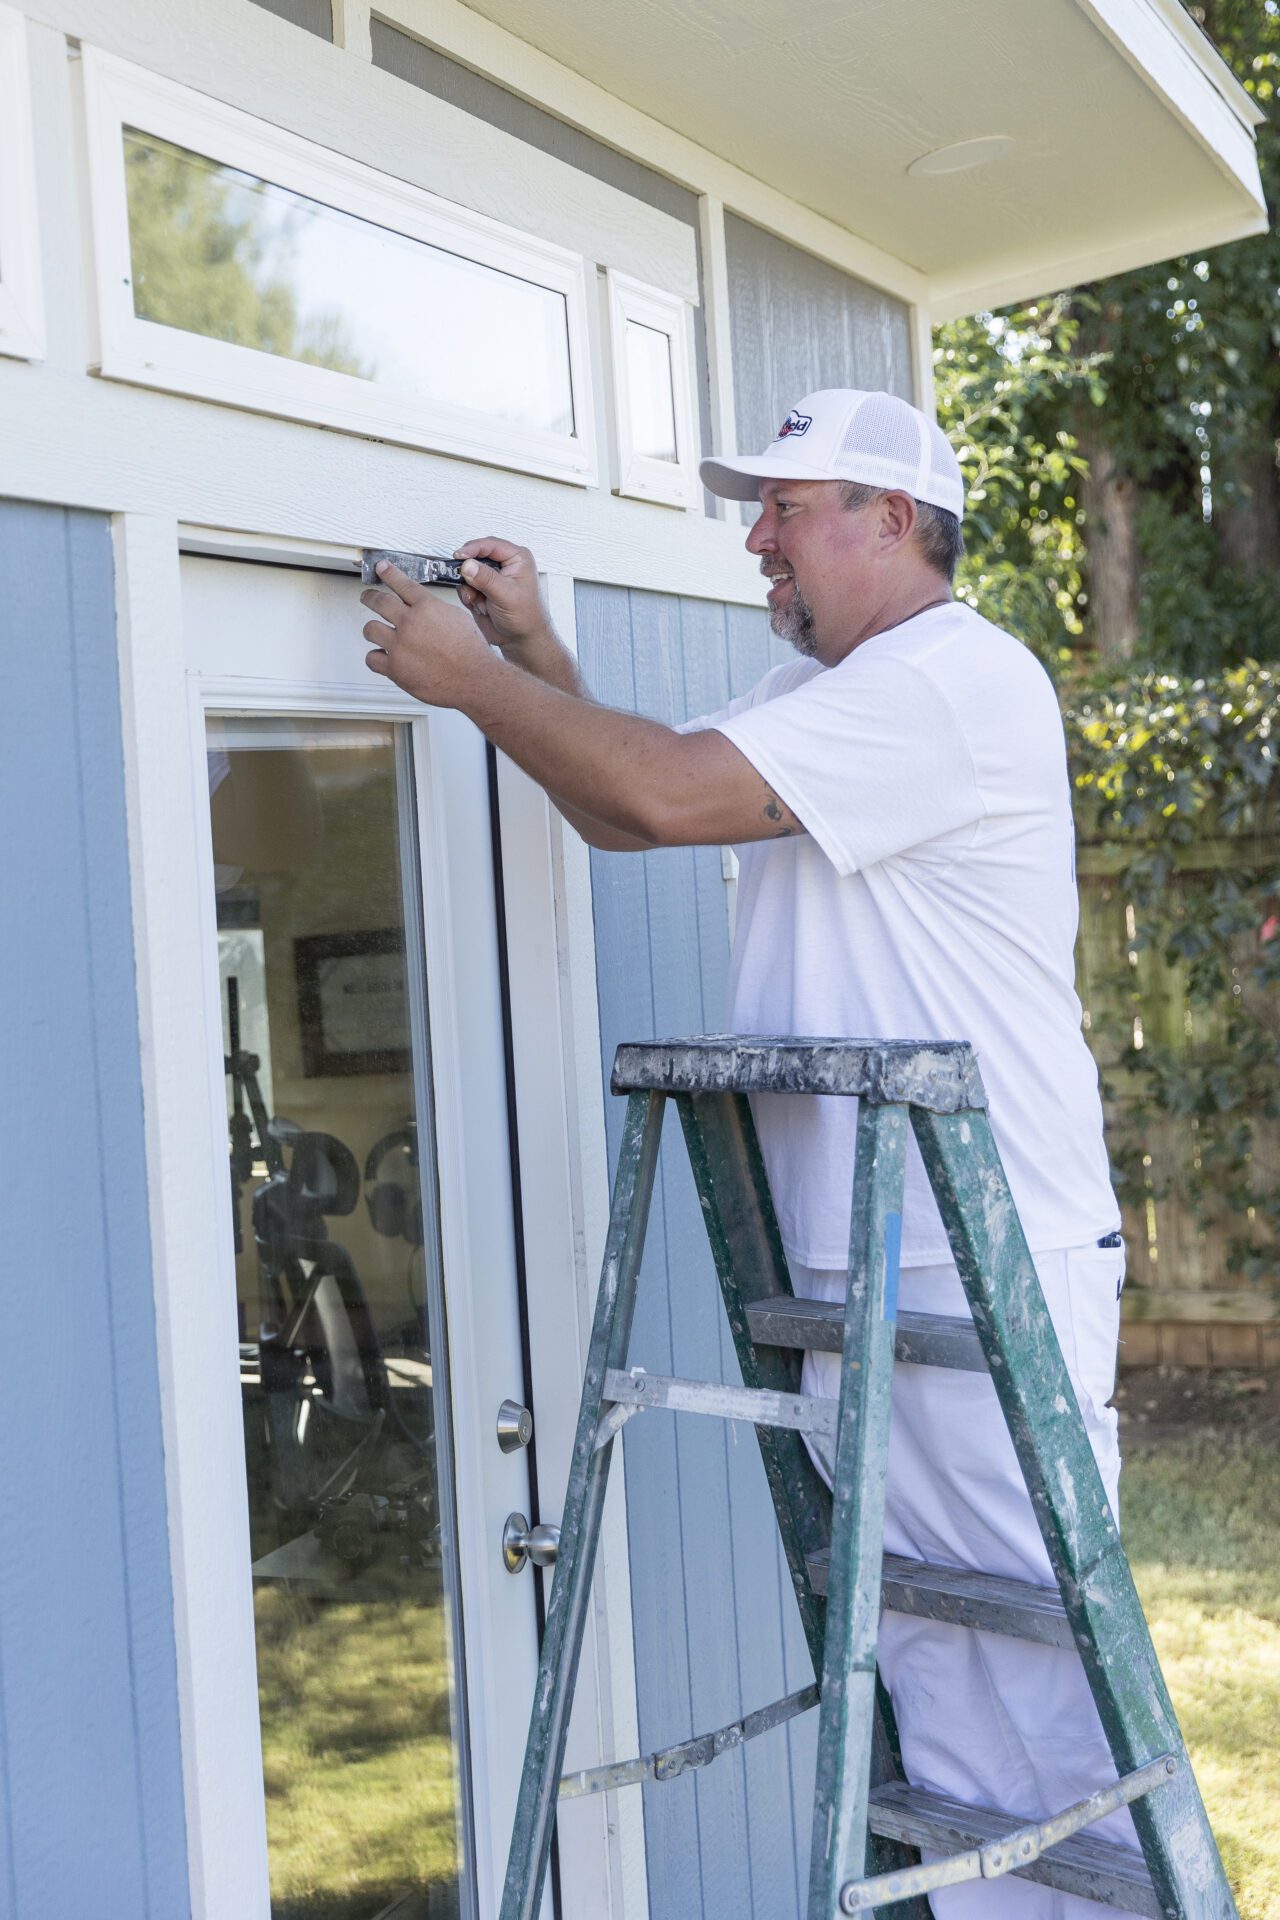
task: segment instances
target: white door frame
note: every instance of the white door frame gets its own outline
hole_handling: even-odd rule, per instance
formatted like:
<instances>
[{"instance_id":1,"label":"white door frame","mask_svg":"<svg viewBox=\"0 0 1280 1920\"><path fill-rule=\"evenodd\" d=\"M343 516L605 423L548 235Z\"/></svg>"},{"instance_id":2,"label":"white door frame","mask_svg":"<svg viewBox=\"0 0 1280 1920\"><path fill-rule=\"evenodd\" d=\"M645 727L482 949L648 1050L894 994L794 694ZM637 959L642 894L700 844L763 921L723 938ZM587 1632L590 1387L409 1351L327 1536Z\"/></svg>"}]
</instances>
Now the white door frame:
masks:
<instances>
[{"instance_id":1,"label":"white door frame","mask_svg":"<svg viewBox=\"0 0 1280 1920\"><path fill-rule=\"evenodd\" d=\"M447 814L429 795L460 738L456 716L424 716L421 706L379 683L358 691L197 679L184 662L177 521L127 514L115 521L119 644L151 1218L192 1907L196 1920L257 1920L269 1912L234 1310L226 1279L230 1258L230 1204L210 1170L225 1152L211 902L213 894L202 742L205 708L360 712L414 722L419 780L419 830L428 913L449 897ZM598 1031L594 1039L596 1098L574 1114L591 1074L582 982L595 979L580 904L567 915L562 853L537 790L514 797L503 783L503 830L527 846L530 831L545 853L515 876L507 847L508 923L523 935L530 912L540 915L511 978L518 1104L531 1118L521 1132L521 1162L537 1149L540 1169L526 1168L526 1234L544 1518L557 1520L568 1457L555 1412L577 1405L584 1316L604 1235L600 1195L584 1193L584 1162L602 1161ZM494 1619L510 1610L497 1544L501 1512L522 1504L528 1485L522 1455L502 1457L470 1374L480 1332L470 1324L467 1288L450 1293L455 1435L473 1774L478 1789L519 1769L529 1701L504 1698L485 1678L501 1671L501 1650L485 1640ZM635 1750L634 1682L621 1477L616 1475L598 1590L607 1591L611 1632L590 1635L569 1757L580 1766ZM465 1075L452 1032L450 967L466 969L453 926L429 923L433 1053L446 1271L458 1276L494 1248L473 1249L460 1125ZM566 1910L637 1919L647 1912L638 1804L622 1815L603 1799L561 1836ZM477 1891L483 1920L496 1913L506 1842L476 1792ZM331 568L343 550L290 542L289 559ZM257 543L229 536L223 550L240 558ZM570 921L577 926L572 956L562 949ZM210 552L207 530L192 544Z\"/></svg>"}]
</instances>

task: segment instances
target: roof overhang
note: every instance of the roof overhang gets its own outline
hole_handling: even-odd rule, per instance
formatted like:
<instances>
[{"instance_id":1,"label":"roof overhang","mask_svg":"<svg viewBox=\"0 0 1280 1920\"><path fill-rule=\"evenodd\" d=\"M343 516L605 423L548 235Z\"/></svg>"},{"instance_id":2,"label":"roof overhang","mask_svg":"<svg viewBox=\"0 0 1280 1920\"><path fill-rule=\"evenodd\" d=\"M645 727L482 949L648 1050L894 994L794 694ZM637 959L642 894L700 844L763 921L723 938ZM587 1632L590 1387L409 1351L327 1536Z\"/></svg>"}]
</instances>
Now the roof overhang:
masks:
<instances>
[{"instance_id":1,"label":"roof overhang","mask_svg":"<svg viewBox=\"0 0 1280 1920\"><path fill-rule=\"evenodd\" d=\"M1267 217L1253 140L1261 113L1177 0L810 0L784 11L772 0L599 0L585 13L577 0L469 0L474 10L607 91L922 275L935 319L1043 295L1052 290L1266 230ZM1013 143L1002 156L976 170L924 175L907 171L925 154L996 134Z\"/></svg>"}]
</instances>

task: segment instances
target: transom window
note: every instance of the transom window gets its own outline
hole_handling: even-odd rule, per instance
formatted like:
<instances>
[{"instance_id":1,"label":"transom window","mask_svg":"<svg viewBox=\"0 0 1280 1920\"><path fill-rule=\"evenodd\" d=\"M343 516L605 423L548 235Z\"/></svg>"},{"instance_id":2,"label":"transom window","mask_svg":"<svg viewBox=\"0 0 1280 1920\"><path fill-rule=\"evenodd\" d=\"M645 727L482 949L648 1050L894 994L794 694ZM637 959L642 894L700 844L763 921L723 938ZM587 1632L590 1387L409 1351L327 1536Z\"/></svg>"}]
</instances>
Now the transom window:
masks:
<instances>
[{"instance_id":1,"label":"transom window","mask_svg":"<svg viewBox=\"0 0 1280 1920\"><path fill-rule=\"evenodd\" d=\"M523 235L90 48L85 55L104 374L585 483L595 478L582 260L566 250Z\"/></svg>"}]
</instances>

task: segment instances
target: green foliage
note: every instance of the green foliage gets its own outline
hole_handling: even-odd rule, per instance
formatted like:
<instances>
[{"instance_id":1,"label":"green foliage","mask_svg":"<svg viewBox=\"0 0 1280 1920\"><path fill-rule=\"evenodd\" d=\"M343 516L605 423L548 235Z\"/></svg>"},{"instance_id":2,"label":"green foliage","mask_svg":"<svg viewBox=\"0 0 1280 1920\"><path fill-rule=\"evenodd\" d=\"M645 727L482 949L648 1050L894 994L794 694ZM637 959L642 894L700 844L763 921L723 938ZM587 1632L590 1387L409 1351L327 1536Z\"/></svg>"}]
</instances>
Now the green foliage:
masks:
<instances>
[{"instance_id":1,"label":"green foliage","mask_svg":"<svg viewBox=\"0 0 1280 1920\"><path fill-rule=\"evenodd\" d=\"M1200 465L1207 454L1214 470L1213 489L1231 491L1231 456L1255 440L1259 425L1272 423L1280 393L1280 305L1280 234L1271 232L1117 277L1093 289L1097 299L1114 316L1110 357L1098 399L1106 407L1110 433L1137 477L1172 493L1181 486L1186 510L1193 519L1201 513ZM1205 28L1242 85L1268 116L1256 130L1258 160L1269 204L1280 186L1280 125L1275 110L1276 79L1280 69L1280 9L1273 0L1202 0L1186 9Z\"/></svg>"},{"instance_id":2,"label":"green foliage","mask_svg":"<svg viewBox=\"0 0 1280 1920\"><path fill-rule=\"evenodd\" d=\"M1112 1109L1111 1152L1131 1201L1168 1175L1144 1152L1154 1137L1189 1147L1179 1186L1205 1225L1227 1230L1232 1263L1254 1279L1280 1279L1280 1189L1265 1167L1280 1145L1280 773L1280 676L1263 662L1280 662L1280 490L1275 482L1280 416L1280 236L1271 232L1017 308L956 321L936 331L934 361L940 420L958 450L971 496L960 594L1033 647L1063 688L1081 842L1104 844L1134 931L1115 946L1110 978L1091 980L1092 1044L1123 1096ZM1136 509L1138 634L1131 677L1100 684L1090 620L1085 448L1103 452ZM1259 165L1270 202L1280 197L1280 0L1201 0L1187 7L1268 117L1257 130Z\"/></svg>"},{"instance_id":3,"label":"green foliage","mask_svg":"<svg viewBox=\"0 0 1280 1920\"><path fill-rule=\"evenodd\" d=\"M1134 915L1127 950L1116 950L1110 977L1093 982L1093 996L1111 1015L1111 1031L1091 1035L1124 1081L1125 1097L1114 1110L1110 1141L1114 1161L1132 1200L1144 1184L1143 1152L1161 1116L1179 1116L1194 1134L1196 1148L1185 1195L1203 1226L1227 1227L1229 1264L1253 1280L1280 1283L1280 1185L1267 1166L1280 1135L1280 694L1280 671L1250 662L1201 679L1149 673L1077 695L1065 713L1081 841L1109 846L1119 857L1118 883Z\"/></svg>"},{"instance_id":4,"label":"green foliage","mask_svg":"<svg viewBox=\"0 0 1280 1920\"><path fill-rule=\"evenodd\" d=\"M135 309L141 319L359 376L366 373L349 342L341 316L329 311L301 314L291 271L296 230L307 211L295 210L281 217L265 198L260 183L153 136L130 131L126 148L126 172Z\"/></svg>"},{"instance_id":5,"label":"green foliage","mask_svg":"<svg viewBox=\"0 0 1280 1920\"><path fill-rule=\"evenodd\" d=\"M1272 232L1142 269L1042 302L952 322L934 336L939 418L958 448L975 498L965 527L970 550L960 590L990 617L1018 632L1060 674L1089 661L1087 528L1081 526L1079 442L1085 423L1105 440L1121 473L1139 489L1140 629L1135 657L1193 675L1250 658L1280 659L1280 564L1274 555L1257 578L1223 544L1224 522L1251 497L1260 465L1274 469L1280 421L1280 234ZM1257 130L1258 158L1269 202L1280 198L1280 120L1275 98L1280 66L1280 7L1275 0L1204 0L1188 8L1269 118Z\"/></svg>"},{"instance_id":6,"label":"green foliage","mask_svg":"<svg viewBox=\"0 0 1280 1920\"><path fill-rule=\"evenodd\" d=\"M957 578L957 592L991 619L1022 636L1054 673L1062 672L1082 631L1082 551L1076 498L1081 464L1063 410L1062 395L1087 372L1077 353L1078 323L1066 297L1006 313L952 322L935 333L934 367L939 417L956 448L965 477L969 503L965 523L967 553Z\"/></svg>"}]
</instances>

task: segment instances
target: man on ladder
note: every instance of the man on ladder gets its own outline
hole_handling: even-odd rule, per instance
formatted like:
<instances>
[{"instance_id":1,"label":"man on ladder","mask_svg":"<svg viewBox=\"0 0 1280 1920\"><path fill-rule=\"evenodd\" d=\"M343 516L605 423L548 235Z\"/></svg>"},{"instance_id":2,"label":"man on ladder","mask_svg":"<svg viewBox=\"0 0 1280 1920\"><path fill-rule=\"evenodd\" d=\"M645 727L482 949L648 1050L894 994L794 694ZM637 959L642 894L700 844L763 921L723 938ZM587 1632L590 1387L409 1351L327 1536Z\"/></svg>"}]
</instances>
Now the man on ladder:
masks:
<instances>
[{"instance_id":1,"label":"man on ladder","mask_svg":"<svg viewBox=\"0 0 1280 1920\"><path fill-rule=\"evenodd\" d=\"M1073 955L1077 919L1070 792L1061 719L1050 679L1024 646L951 596L964 501L960 469L943 433L920 412L893 396L835 388L804 397L761 457L703 461L703 483L720 496L761 503L745 542L769 578L772 627L798 654L730 707L677 731L596 705L541 609L532 554L500 538L467 543L463 612L438 605L392 569L367 595L371 668L430 704L457 707L542 786L589 844L607 849L730 843L741 861L727 1031L965 1039L976 1049L1001 1157L1113 1510L1120 1467L1112 1395L1124 1255L1104 1147L1096 1068L1082 1036ZM1087 1796L1116 1774L1083 1673L1073 1651L887 1613L877 1655L895 1710L907 1779L962 1800L1039 1816ZM884 1550L910 1558L1049 1585L1053 1575L989 1376L899 1364L894 1373ZM752 1105L796 1294L844 1301L857 1103L846 1099L761 1094ZM901 1254L901 1308L960 1317L969 1310L915 1144L908 1159ZM931 1896L942 1920L1085 1920L1092 1903L1018 1878L950 1887ZM808 1354L804 1391L836 1396L839 1356ZM1131 1816L1123 1809L1090 1831L1133 1844Z\"/></svg>"}]
</instances>

